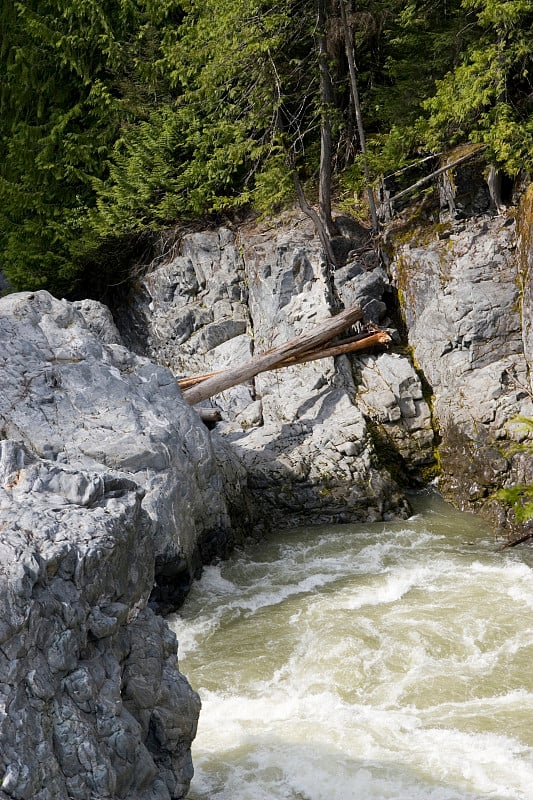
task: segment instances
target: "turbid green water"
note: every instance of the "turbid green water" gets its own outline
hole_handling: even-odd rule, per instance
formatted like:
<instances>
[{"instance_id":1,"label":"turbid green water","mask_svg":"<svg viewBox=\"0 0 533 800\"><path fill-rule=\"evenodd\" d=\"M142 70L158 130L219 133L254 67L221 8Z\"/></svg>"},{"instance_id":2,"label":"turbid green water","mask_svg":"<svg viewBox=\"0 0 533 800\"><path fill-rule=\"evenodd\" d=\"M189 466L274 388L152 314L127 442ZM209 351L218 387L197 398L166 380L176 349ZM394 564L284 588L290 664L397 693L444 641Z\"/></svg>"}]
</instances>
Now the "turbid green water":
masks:
<instances>
[{"instance_id":1,"label":"turbid green water","mask_svg":"<svg viewBox=\"0 0 533 800\"><path fill-rule=\"evenodd\" d=\"M403 523L334 526L286 531L217 567L209 567L172 624L180 642L180 667L201 695L203 706L193 756L196 772L190 794L192 800L491 800L532 800L533 788L533 547L500 552L490 532L475 518L457 513L435 497L425 500L416 516Z\"/></svg>"}]
</instances>

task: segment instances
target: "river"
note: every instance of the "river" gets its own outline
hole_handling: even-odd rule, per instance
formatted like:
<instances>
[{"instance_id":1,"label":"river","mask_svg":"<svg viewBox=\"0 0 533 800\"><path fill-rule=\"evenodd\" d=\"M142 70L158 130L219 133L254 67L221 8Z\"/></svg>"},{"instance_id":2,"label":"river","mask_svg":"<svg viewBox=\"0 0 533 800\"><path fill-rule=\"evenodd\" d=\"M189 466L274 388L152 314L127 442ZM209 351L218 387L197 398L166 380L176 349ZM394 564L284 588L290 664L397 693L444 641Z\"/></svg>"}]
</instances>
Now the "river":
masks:
<instances>
[{"instance_id":1,"label":"river","mask_svg":"<svg viewBox=\"0 0 533 800\"><path fill-rule=\"evenodd\" d=\"M532 800L533 791L533 547L500 550L491 533L477 518L456 512L436 496L417 497L415 517L401 523L339 525L286 531L237 554L224 564L209 567L171 623L179 639L180 668L200 694L203 706L193 753L195 775L189 796L190 800L500 800Z\"/></svg>"}]
</instances>

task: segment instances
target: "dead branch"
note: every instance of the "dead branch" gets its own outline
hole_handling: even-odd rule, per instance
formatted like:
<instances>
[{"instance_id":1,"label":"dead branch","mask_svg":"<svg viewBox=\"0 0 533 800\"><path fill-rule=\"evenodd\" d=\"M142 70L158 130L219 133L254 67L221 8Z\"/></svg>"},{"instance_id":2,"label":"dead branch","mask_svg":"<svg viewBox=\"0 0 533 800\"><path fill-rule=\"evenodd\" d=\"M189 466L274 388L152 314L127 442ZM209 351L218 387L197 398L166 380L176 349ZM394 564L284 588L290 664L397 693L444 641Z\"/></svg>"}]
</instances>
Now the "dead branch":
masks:
<instances>
[{"instance_id":1,"label":"dead branch","mask_svg":"<svg viewBox=\"0 0 533 800\"><path fill-rule=\"evenodd\" d=\"M390 204L420 187L428 183L436 177L451 169L469 159L484 149L482 145L454 161L449 163L426 176L404 190L389 198L387 202Z\"/></svg>"},{"instance_id":2,"label":"dead branch","mask_svg":"<svg viewBox=\"0 0 533 800\"><path fill-rule=\"evenodd\" d=\"M527 541L533 538L533 531L529 531L529 532L522 535L517 538L511 540L502 545L501 548L502 550L507 548L514 547Z\"/></svg>"}]
</instances>

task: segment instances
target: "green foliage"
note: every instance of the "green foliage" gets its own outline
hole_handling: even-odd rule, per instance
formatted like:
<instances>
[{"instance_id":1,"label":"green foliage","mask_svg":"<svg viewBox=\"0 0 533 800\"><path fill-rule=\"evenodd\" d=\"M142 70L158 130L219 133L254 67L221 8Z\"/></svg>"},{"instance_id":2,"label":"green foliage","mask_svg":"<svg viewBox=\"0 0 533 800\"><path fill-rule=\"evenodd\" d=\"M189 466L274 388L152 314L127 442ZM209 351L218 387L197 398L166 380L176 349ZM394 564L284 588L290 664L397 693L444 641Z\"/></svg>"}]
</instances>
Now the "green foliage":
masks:
<instances>
[{"instance_id":1,"label":"green foliage","mask_svg":"<svg viewBox=\"0 0 533 800\"><path fill-rule=\"evenodd\" d=\"M344 0L354 51L367 139L367 156L363 163L354 120L340 0L319 0L325 29L317 31L318 0L83 0L7 0L2 4L0 53L0 249L2 268L15 288L47 287L58 294L73 292L80 271L101 270L114 251L112 243L181 219L250 205L264 214L294 200L293 173L295 169L312 197L315 190L320 161L320 126L326 112L331 124L334 184L343 203L366 215L364 167L374 176L394 171L415 160L421 149L440 149L467 140L485 143L489 156L513 174L533 166L533 139L531 71L533 0ZM321 98L318 35L325 37L332 94L326 105Z\"/></svg>"},{"instance_id":2,"label":"green foliage","mask_svg":"<svg viewBox=\"0 0 533 800\"><path fill-rule=\"evenodd\" d=\"M0 246L3 269L15 288L46 287L61 295L71 289L79 269L79 240L90 231L88 212L95 202L93 181L106 177L107 158L118 136L141 109L146 115L155 87L163 87L157 62L145 57L154 55L154 28L177 3L164 2L156 9L154 2L79 0L22 0L3 6L0 69L4 78L0 94Z\"/></svg>"},{"instance_id":3,"label":"green foliage","mask_svg":"<svg viewBox=\"0 0 533 800\"><path fill-rule=\"evenodd\" d=\"M533 518L533 484L528 484L500 490L495 496L512 507L517 523L524 523Z\"/></svg>"},{"instance_id":4,"label":"green foliage","mask_svg":"<svg viewBox=\"0 0 533 800\"><path fill-rule=\"evenodd\" d=\"M445 4L438 0L394 0L390 2L378 2L372 1L353 4L351 18L354 30L355 56L367 137L367 163L371 176L389 174L417 160L420 149L427 147L420 134L418 121L424 100L434 92L435 77L440 77L455 66L462 48L469 39L468 27L464 23L460 0L449 0ZM355 197L352 213L369 213L366 209L363 168L359 154L355 148L340 177L342 196L346 208L346 198Z\"/></svg>"},{"instance_id":5,"label":"green foliage","mask_svg":"<svg viewBox=\"0 0 533 800\"><path fill-rule=\"evenodd\" d=\"M465 26L460 0L454 0L444 3L439 0L409 0L402 2L387 3L381 13L380 38L379 44L381 52L374 63L380 64L380 72L374 76L365 97L366 114L370 125L374 121L381 131L408 130L420 115L421 104L433 93L435 78L440 77L455 66L459 55L469 38L469 26Z\"/></svg>"},{"instance_id":6,"label":"green foliage","mask_svg":"<svg viewBox=\"0 0 533 800\"><path fill-rule=\"evenodd\" d=\"M524 523L533 518L533 483L530 483L502 489L495 494L496 498L503 501L512 508L518 523ZM524 433L533 439L533 419L523 417L519 417L515 422L523 429ZM533 455L533 442L530 440L517 445L513 447L513 452L521 452Z\"/></svg>"},{"instance_id":7,"label":"green foliage","mask_svg":"<svg viewBox=\"0 0 533 800\"><path fill-rule=\"evenodd\" d=\"M128 137L119 139L111 152L109 173L106 180L95 180L93 184L96 192L96 207L89 215L92 227L100 236L121 235L172 221L179 217L197 216L216 209L223 201L225 208L232 203L243 203L242 195L235 194L236 176L245 157L246 143L237 125L219 124L208 131L205 126L198 126L178 107L174 109L166 106L150 114L149 118L128 131Z\"/></svg>"},{"instance_id":8,"label":"green foliage","mask_svg":"<svg viewBox=\"0 0 533 800\"><path fill-rule=\"evenodd\" d=\"M294 27L290 20L291 3L287 0L252 2L248 0L229 0L222 5L215 0L191 0L176 36L164 43L164 60L177 99L155 111L148 120L129 130L127 137L114 145L108 179L95 184L98 197L96 213L91 216L95 230L104 235L118 227L121 232L172 221L177 217L196 216L218 210L234 208L253 201L261 211L286 201L292 185L287 179L287 158L280 143L280 116L297 79L286 80L287 39ZM291 71L301 75L301 68L292 63Z\"/></svg>"},{"instance_id":9,"label":"green foliage","mask_svg":"<svg viewBox=\"0 0 533 800\"><path fill-rule=\"evenodd\" d=\"M423 104L430 116L425 131L425 139L429 146L438 147L467 139L488 145L488 156L513 176L522 170L530 171L533 167L533 122L531 98L533 89L531 72L533 64L533 0L463 0L462 6L476 35L462 54L461 63L437 82L437 92Z\"/></svg>"},{"instance_id":10,"label":"green foliage","mask_svg":"<svg viewBox=\"0 0 533 800\"><path fill-rule=\"evenodd\" d=\"M287 155L283 146L273 147L261 168L255 174L254 187L250 197L251 202L254 208L264 215L286 207L294 198L294 184L290 171L287 167Z\"/></svg>"}]
</instances>

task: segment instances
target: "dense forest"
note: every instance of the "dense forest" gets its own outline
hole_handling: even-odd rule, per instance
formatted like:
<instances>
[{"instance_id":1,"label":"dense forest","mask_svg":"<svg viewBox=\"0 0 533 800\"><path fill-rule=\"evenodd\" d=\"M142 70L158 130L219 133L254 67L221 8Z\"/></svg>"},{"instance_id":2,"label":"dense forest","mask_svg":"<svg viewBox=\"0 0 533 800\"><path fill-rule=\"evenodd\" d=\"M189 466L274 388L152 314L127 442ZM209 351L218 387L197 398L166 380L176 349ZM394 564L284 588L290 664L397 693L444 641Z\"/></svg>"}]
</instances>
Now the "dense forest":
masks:
<instances>
[{"instance_id":1,"label":"dense forest","mask_svg":"<svg viewBox=\"0 0 533 800\"><path fill-rule=\"evenodd\" d=\"M377 177L458 143L471 142L485 145L488 160L512 176L533 168L533 0L116 0L2 0L0 119L0 267L15 289L45 287L60 295L74 295L88 276L110 276L123 255L152 230L203 216L236 213L239 209L267 214L297 200L317 208L324 231L332 232L331 203L364 217L375 227L374 188Z\"/></svg>"}]
</instances>

